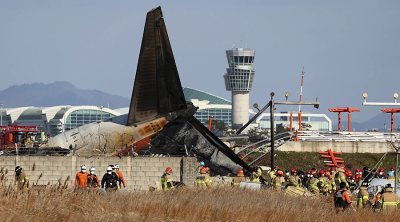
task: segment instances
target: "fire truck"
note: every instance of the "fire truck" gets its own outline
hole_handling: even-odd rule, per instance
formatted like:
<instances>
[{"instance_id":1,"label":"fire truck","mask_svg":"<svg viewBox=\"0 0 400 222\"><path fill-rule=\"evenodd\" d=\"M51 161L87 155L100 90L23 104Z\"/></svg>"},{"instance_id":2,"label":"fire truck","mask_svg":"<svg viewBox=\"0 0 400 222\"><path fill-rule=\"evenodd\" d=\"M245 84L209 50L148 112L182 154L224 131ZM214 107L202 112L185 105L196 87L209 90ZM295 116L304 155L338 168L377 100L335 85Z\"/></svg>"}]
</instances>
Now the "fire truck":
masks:
<instances>
[{"instance_id":1,"label":"fire truck","mask_svg":"<svg viewBox=\"0 0 400 222\"><path fill-rule=\"evenodd\" d=\"M1 151L6 152L10 152L18 148L22 148L39 147L42 143L46 141L46 134L40 130L35 126L25 126L10 125L6 126L1 126L0 139L0 145Z\"/></svg>"}]
</instances>

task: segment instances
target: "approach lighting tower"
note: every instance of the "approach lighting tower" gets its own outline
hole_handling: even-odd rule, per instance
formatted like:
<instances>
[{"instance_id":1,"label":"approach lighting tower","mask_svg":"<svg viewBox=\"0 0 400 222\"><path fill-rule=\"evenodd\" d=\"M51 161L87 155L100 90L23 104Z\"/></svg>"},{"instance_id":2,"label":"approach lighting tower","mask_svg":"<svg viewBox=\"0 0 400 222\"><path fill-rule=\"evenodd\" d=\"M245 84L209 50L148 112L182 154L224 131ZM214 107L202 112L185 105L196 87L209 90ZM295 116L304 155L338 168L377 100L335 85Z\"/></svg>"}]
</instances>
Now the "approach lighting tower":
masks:
<instances>
[{"instance_id":1,"label":"approach lighting tower","mask_svg":"<svg viewBox=\"0 0 400 222\"><path fill-rule=\"evenodd\" d=\"M255 75L255 71L252 66L253 64L256 52L257 51L245 48L233 48L229 50L226 50L226 54L229 66L224 77L225 82L226 90L232 92L232 123L243 126L245 124L249 121L249 93L252 89Z\"/></svg>"}]
</instances>

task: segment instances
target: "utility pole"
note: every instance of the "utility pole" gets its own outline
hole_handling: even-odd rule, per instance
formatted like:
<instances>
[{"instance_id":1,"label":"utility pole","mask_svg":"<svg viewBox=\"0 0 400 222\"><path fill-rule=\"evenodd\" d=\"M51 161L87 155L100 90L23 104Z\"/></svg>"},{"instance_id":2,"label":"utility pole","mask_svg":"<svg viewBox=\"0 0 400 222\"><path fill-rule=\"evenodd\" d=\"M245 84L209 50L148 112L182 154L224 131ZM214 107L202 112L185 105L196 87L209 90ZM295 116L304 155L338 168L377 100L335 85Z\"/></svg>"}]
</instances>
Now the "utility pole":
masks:
<instances>
[{"instance_id":1,"label":"utility pole","mask_svg":"<svg viewBox=\"0 0 400 222\"><path fill-rule=\"evenodd\" d=\"M318 97L315 102L301 102L293 101L295 102L288 101L288 97L290 96L290 93L286 92L285 94L286 98L286 101L274 101L273 98L275 95L274 91L270 93L271 99L266 106L265 106L251 119L241 128L240 128L236 134L238 135L247 127L254 121L268 108L270 108L270 115L271 121L270 119L271 145L271 169L273 169L275 165L274 156L275 142L274 133L275 135L274 115L275 105L313 105L315 109L316 107L318 110L319 106ZM255 104L252 106L258 109L258 104Z\"/></svg>"}]
</instances>

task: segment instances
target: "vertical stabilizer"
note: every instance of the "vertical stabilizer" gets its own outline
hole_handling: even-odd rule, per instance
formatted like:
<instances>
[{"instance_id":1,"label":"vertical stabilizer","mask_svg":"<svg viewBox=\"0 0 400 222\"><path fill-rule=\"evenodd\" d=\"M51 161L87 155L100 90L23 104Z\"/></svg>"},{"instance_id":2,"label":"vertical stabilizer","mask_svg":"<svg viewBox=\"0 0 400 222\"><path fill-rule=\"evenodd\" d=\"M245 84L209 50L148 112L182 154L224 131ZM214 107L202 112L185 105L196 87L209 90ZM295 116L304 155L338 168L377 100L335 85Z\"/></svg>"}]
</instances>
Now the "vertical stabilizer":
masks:
<instances>
[{"instance_id":1,"label":"vertical stabilizer","mask_svg":"<svg viewBox=\"0 0 400 222\"><path fill-rule=\"evenodd\" d=\"M175 61L160 6L147 13L140 53L138 63L127 123L128 126L138 122L149 120L159 115L187 108Z\"/></svg>"}]
</instances>

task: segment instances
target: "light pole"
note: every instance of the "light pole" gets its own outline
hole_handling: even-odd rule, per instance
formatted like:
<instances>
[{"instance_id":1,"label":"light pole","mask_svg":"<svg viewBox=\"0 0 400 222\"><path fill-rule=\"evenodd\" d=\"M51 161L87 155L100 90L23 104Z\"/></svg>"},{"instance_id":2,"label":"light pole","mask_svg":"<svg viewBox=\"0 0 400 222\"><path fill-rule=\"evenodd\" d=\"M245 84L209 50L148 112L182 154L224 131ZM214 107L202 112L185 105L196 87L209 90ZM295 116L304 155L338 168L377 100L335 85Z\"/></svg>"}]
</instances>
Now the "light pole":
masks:
<instances>
[{"instance_id":1,"label":"light pole","mask_svg":"<svg viewBox=\"0 0 400 222\"><path fill-rule=\"evenodd\" d=\"M364 103L363 101L362 105L367 106L400 106L400 103L397 102L397 97L398 99L399 95L398 93L393 93L394 101L393 103L387 102L367 102L366 100L368 96L368 94L367 93L363 93ZM393 147L396 152L395 160L394 161L396 169L395 170L395 191L396 193L399 180L398 182L399 174L398 176L399 168L399 161L400 147L395 147L393 143L393 141L391 141ZM393 110L396 110L394 109L382 109L383 112L387 111L388 112L392 111L391 122L391 136L393 136Z\"/></svg>"},{"instance_id":2,"label":"light pole","mask_svg":"<svg viewBox=\"0 0 400 222\"><path fill-rule=\"evenodd\" d=\"M3 103L0 103L0 114L1 112L0 116L1 114L0 121L0 126L3 126L2 120L2 116L3 110L2 109Z\"/></svg>"}]
</instances>

